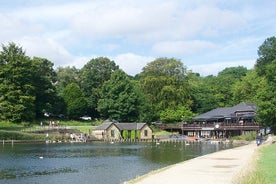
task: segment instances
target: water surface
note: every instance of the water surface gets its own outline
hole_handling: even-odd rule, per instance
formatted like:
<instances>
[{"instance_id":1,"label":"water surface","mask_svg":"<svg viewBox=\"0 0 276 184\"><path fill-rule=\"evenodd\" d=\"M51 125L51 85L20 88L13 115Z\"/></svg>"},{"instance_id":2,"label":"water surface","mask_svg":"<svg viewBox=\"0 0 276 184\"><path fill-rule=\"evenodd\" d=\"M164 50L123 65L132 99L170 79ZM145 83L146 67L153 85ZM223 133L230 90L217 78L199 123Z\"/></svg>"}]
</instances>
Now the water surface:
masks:
<instances>
[{"instance_id":1,"label":"water surface","mask_svg":"<svg viewBox=\"0 0 276 184\"><path fill-rule=\"evenodd\" d=\"M92 183L113 184L118 184L133 179L150 171L157 169L186 160L213 152L233 147L229 144L193 143L189 145L182 143L160 143L159 145L155 143L116 143L112 144L108 143L77 143L71 144L14 144L13 146L10 144L0 145L0 183L15 184L27 184L48 183L52 184L71 183L88 184Z\"/></svg>"}]
</instances>

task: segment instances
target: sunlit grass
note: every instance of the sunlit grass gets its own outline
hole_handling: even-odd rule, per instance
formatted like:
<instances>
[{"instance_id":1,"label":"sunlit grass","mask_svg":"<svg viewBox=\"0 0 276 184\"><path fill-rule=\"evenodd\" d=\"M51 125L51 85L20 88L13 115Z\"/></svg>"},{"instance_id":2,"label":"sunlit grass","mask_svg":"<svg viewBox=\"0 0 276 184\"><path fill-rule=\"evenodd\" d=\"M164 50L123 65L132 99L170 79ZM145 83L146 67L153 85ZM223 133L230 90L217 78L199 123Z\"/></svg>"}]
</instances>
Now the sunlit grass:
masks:
<instances>
[{"instance_id":1,"label":"sunlit grass","mask_svg":"<svg viewBox=\"0 0 276 184\"><path fill-rule=\"evenodd\" d=\"M276 148L276 144L273 144L269 146L265 146L261 151L261 158L258 163L257 168L259 168L259 170L264 176L266 184L275 184L276 182Z\"/></svg>"},{"instance_id":2,"label":"sunlit grass","mask_svg":"<svg viewBox=\"0 0 276 184\"><path fill-rule=\"evenodd\" d=\"M276 165L274 164L276 161L276 144L271 144L273 145L263 145L265 146L259 148L258 153L256 153L254 159L253 157L252 162L250 166L251 169L242 177L238 180L239 181L234 183L239 184L275 184L276 182Z\"/></svg>"}]
</instances>

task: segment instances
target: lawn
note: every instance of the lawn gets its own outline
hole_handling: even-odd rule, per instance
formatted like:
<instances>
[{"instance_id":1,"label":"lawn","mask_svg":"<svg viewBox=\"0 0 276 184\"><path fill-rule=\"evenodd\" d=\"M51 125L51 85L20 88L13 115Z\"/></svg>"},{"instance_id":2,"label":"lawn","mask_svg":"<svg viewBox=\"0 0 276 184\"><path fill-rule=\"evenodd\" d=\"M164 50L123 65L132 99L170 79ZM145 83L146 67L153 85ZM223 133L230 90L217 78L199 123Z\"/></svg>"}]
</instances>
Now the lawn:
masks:
<instances>
[{"instance_id":1,"label":"lawn","mask_svg":"<svg viewBox=\"0 0 276 184\"><path fill-rule=\"evenodd\" d=\"M267 145L260 147L258 151L255 155L256 158L252 160L254 161L248 166L249 171L250 172L239 181L238 180L237 184L275 184L276 182L276 144L270 144L272 145Z\"/></svg>"},{"instance_id":2,"label":"lawn","mask_svg":"<svg viewBox=\"0 0 276 184\"><path fill-rule=\"evenodd\" d=\"M265 179L265 183L268 184L275 184L276 182L276 144L273 144L269 146L265 146L261 151L261 157L259 161L258 160L257 168L263 175Z\"/></svg>"},{"instance_id":3,"label":"lawn","mask_svg":"<svg viewBox=\"0 0 276 184\"><path fill-rule=\"evenodd\" d=\"M49 129L47 121L43 121L43 126L40 125L40 122L32 123L17 123L19 124L8 122L2 122L4 121L0 122L0 140L43 140L45 139L45 135L44 131L51 130L51 128ZM79 131L85 134L90 134L94 128L95 127L91 125L93 124L97 124L99 122L83 121L62 121L59 123L59 127L62 128L72 129L74 131ZM65 136L56 132L51 133L51 135L52 139L60 139L64 137Z\"/></svg>"}]
</instances>

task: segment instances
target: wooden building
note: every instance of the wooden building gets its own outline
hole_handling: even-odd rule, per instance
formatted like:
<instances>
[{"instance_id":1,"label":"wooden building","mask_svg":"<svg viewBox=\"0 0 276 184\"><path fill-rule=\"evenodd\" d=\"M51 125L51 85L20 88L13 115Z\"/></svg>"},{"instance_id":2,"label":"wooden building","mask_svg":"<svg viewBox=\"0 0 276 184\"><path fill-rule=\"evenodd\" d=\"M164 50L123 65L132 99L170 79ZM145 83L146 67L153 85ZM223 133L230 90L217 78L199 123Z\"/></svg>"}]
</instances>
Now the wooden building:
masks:
<instances>
[{"instance_id":1,"label":"wooden building","mask_svg":"<svg viewBox=\"0 0 276 184\"><path fill-rule=\"evenodd\" d=\"M197 116L193 118L191 123L182 123L181 125L169 126L163 125L162 128L168 131L177 131L181 134L189 136L201 137L210 138L223 138L233 136L242 135L254 131L259 131L261 127L255 119L257 112L256 105L252 103L247 103L243 102L239 104L232 107L218 108L202 114Z\"/></svg>"}]
</instances>

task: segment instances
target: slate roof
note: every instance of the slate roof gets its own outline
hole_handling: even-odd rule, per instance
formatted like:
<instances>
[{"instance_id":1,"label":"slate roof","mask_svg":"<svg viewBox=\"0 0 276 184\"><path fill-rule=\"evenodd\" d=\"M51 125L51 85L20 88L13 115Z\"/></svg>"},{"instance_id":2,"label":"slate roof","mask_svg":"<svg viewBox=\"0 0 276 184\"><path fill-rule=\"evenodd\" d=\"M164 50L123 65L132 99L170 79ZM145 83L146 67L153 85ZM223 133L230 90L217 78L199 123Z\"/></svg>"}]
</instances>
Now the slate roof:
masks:
<instances>
[{"instance_id":1,"label":"slate roof","mask_svg":"<svg viewBox=\"0 0 276 184\"><path fill-rule=\"evenodd\" d=\"M147 124L145 123L115 123L116 126L121 130L140 130Z\"/></svg>"},{"instance_id":2,"label":"slate roof","mask_svg":"<svg viewBox=\"0 0 276 184\"><path fill-rule=\"evenodd\" d=\"M197 116L192 119L195 120L199 120L197 121L204 120L213 120L223 118L233 118L237 117L237 113L246 113L242 115L244 116L251 117L255 116L256 110L256 105L252 103L247 103L243 102L239 104L232 107L219 108L215 109L212 110Z\"/></svg>"},{"instance_id":3,"label":"slate roof","mask_svg":"<svg viewBox=\"0 0 276 184\"><path fill-rule=\"evenodd\" d=\"M104 130L108 129L113 123L119 130L140 130L147 124L145 123L116 123L109 121L107 121L100 125L95 128L94 130Z\"/></svg>"},{"instance_id":4,"label":"slate roof","mask_svg":"<svg viewBox=\"0 0 276 184\"><path fill-rule=\"evenodd\" d=\"M114 122L108 121L106 122L105 122L102 124L96 127L94 130L105 130L109 128L113 123Z\"/></svg>"}]
</instances>

